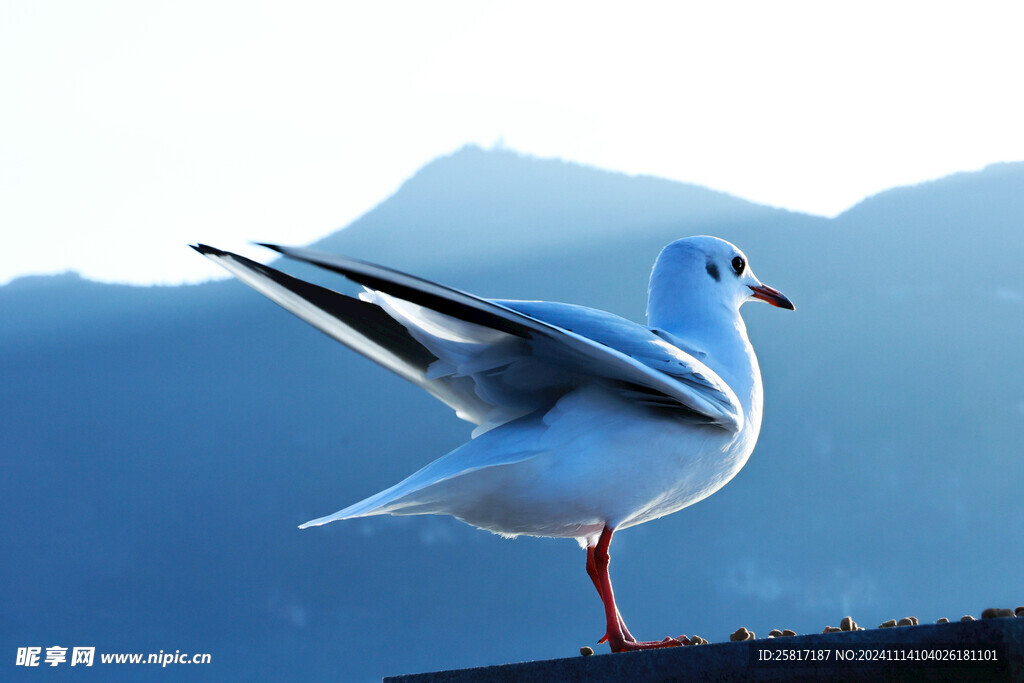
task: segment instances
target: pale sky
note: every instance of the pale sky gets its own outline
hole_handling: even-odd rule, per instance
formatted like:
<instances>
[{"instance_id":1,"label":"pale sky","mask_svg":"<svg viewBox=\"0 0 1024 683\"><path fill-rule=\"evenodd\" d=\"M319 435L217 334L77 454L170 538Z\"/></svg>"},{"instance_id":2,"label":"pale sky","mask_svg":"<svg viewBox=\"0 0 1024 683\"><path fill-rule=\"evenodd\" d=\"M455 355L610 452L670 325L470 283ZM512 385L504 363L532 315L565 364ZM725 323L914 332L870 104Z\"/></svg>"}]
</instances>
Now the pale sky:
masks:
<instances>
[{"instance_id":1,"label":"pale sky","mask_svg":"<svg viewBox=\"0 0 1024 683\"><path fill-rule=\"evenodd\" d=\"M403 2L0 0L0 227L0 284L22 274L75 270L100 281L173 284L219 276L218 269L184 246L196 240L257 255L245 245L254 240L304 244L342 227L383 200L422 165L472 142L634 174L649 174L720 189L757 202L831 216L876 192L1002 161L1024 160L1024 8L1017 2L483 2Z\"/></svg>"}]
</instances>

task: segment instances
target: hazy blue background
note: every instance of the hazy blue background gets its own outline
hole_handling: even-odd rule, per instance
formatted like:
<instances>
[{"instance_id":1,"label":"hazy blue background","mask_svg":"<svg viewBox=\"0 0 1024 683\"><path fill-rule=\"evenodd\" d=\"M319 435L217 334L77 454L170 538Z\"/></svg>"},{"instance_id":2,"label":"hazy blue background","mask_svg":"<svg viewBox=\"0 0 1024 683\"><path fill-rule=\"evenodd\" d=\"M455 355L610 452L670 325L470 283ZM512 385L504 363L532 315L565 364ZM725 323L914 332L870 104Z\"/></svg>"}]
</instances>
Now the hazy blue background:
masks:
<instances>
[{"instance_id":1,"label":"hazy blue background","mask_svg":"<svg viewBox=\"0 0 1024 683\"><path fill-rule=\"evenodd\" d=\"M596 306L642 321L650 265L664 243L704 232L734 241L746 252L759 276L795 300L795 314L752 304L743 310L765 375L765 427L752 460L729 486L693 508L616 536L614 572L622 610L634 634L652 639L683 632L721 641L742 624L762 635L774 627L816 632L850 614L865 626L912 614L924 621L1021 603L1024 398L1020 350L1024 344L1024 164L1004 164L874 196L832 220L768 208L695 186L470 147L426 166L386 202L316 246L396 266L486 296L561 300ZM18 645L95 645L99 651L212 652L212 666L176 669L172 676L375 679L383 675L572 655L603 633L602 608L584 571L584 554L570 541L498 538L446 518L376 518L299 531L296 525L380 490L463 441L470 429L433 398L338 345L235 281L163 288L105 285L68 275L17 279L0 289L0 447L3 456L0 648L8 675ZM117 676L151 676L145 668L120 667Z\"/></svg>"}]
</instances>

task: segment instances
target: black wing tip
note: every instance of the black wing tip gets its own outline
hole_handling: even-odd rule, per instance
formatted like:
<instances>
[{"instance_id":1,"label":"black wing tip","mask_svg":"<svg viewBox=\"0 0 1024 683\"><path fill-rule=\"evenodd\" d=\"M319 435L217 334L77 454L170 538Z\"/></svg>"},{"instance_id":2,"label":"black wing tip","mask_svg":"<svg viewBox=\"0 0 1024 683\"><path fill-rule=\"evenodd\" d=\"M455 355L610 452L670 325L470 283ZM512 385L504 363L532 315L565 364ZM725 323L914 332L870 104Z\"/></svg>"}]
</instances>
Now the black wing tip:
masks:
<instances>
[{"instance_id":1,"label":"black wing tip","mask_svg":"<svg viewBox=\"0 0 1024 683\"><path fill-rule=\"evenodd\" d=\"M216 248L202 243L197 243L187 245L204 256L224 256L229 253Z\"/></svg>"},{"instance_id":2,"label":"black wing tip","mask_svg":"<svg viewBox=\"0 0 1024 683\"><path fill-rule=\"evenodd\" d=\"M232 257L236 259L243 259L247 261L251 261L232 252L222 250L203 243L197 243L187 245L204 256L221 258L228 257ZM292 248L271 243L255 242L251 243L255 245L264 247L283 255L288 256L292 255Z\"/></svg>"},{"instance_id":3,"label":"black wing tip","mask_svg":"<svg viewBox=\"0 0 1024 683\"><path fill-rule=\"evenodd\" d=\"M305 247L286 246L272 243L254 242L254 244L270 249L284 256L298 260L323 268L337 272L345 277L351 278L349 272L337 270L338 266L351 266L356 264L386 270L390 272L408 277L415 277L403 272L382 266L373 262L361 260L347 256L322 252Z\"/></svg>"},{"instance_id":4,"label":"black wing tip","mask_svg":"<svg viewBox=\"0 0 1024 683\"><path fill-rule=\"evenodd\" d=\"M241 258L237 254L219 249L203 243L197 243L187 245L204 256L211 256L220 257L233 256L237 258ZM289 248L283 246L270 243L253 242L253 244L267 248L286 256Z\"/></svg>"},{"instance_id":5,"label":"black wing tip","mask_svg":"<svg viewBox=\"0 0 1024 683\"><path fill-rule=\"evenodd\" d=\"M256 264L252 260L229 251L222 250L203 243L188 244L193 249L204 256L222 258L231 258L237 260L241 260L251 264ZM256 244L268 247L276 251L280 251L285 248L274 245L257 243Z\"/></svg>"}]
</instances>

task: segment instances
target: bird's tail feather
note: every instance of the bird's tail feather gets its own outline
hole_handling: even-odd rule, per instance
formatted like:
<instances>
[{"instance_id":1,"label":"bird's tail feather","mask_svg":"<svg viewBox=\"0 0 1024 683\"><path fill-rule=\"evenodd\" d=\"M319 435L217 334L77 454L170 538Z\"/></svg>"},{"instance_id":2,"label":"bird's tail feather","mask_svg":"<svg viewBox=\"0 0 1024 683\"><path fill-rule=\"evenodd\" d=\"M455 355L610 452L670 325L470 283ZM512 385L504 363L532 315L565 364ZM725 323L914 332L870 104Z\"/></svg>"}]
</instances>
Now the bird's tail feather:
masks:
<instances>
[{"instance_id":1,"label":"bird's tail feather","mask_svg":"<svg viewBox=\"0 0 1024 683\"><path fill-rule=\"evenodd\" d=\"M492 454L486 459L480 459L477 445L482 439L475 439L425 467L399 483L385 490L330 515L308 521L298 528L305 528L323 525L333 521L378 515L456 514L462 502L456 491L474 491L473 484L463 478L497 467L524 461L543 451L525 450L501 454L496 457Z\"/></svg>"}]
</instances>

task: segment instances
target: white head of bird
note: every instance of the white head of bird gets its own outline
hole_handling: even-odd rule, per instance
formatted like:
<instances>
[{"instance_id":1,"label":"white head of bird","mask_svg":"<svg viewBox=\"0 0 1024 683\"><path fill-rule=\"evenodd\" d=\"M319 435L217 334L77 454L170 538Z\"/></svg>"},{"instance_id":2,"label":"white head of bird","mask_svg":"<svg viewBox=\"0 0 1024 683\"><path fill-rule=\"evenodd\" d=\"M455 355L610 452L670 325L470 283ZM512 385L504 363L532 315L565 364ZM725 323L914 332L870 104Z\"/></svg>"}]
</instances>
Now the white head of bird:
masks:
<instances>
[{"instance_id":1,"label":"white head of bird","mask_svg":"<svg viewBox=\"0 0 1024 683\"><path fill-rule=\"evenodd\" d=\"M745 254L730 242L712 236L694 236L674 241L661 251L654 266L650 282L648 309L649 326L676 333L694 329L705 329L733 321L743 303L753 300L761 300L778 307L793 310L793 304L777 290L763 284L754 274Z\"/></svg>"}]
</instances>

